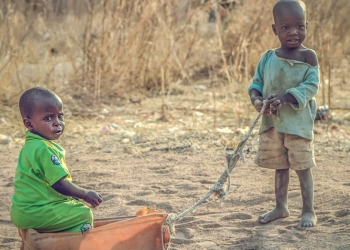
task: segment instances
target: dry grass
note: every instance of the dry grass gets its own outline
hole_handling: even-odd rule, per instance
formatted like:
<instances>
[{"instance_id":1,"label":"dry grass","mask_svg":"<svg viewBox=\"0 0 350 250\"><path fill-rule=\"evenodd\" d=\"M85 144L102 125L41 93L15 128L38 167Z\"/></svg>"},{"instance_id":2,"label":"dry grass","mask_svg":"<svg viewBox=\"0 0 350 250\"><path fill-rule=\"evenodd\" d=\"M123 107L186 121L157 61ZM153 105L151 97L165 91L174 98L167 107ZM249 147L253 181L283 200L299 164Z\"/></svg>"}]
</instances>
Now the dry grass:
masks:
<instances>
[{"instance_id":1,"label":"dry grass","mask_svg":"<svg viewBox=\"0 0 350 250\"><path fill-rule=\"evenodd\" d=\"M18 1L2 0L0 4L0 28L2 35L0 39L0 99L3 104L14 104L23 90L34 85L48 86L62 95L67 95L93 109L104 103L116 102L128 98L136 91L148 90L148 95L166 94L184 84L203 84L208 87L227 86L228 92L246 95L246 89L261 53L269 48L279 45L271 30L272 17L271 10L274 1L252 0L243 0L232 9L228 10L224 19L217 18L217 23L207 23L209 7L217 8L215 1L208 1L205 5L201 1L136 0L98 1L38 0ZM345 44L350 43L350 37L347 28L350 24L347 12L350 8L350 1L306 0L308 8L309 34L305 45L311 47L318 53L322 75L322 104L330 103L331 86L345 82L348 73L350 50Z\"/></svg>"}]
</instances>

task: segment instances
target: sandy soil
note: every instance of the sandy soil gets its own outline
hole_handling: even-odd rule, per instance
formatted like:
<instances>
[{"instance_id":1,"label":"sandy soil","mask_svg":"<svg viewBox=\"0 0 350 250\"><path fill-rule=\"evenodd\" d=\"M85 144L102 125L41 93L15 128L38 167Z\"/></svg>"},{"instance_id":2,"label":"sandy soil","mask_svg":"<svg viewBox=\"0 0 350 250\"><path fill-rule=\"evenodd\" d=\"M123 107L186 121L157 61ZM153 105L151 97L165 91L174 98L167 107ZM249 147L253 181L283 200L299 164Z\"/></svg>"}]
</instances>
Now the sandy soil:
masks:
<instances>
[{"instance_id":1,"label":"sandy soil","mask_svg":"<svg viewBox=\"0 0 350 250\"><path fill-rule=\"evenodd\" d=\"M249 102L232 106L233 97L216 90L216 101L213 105L213 91L205 88L197 88L186 91L187 95L167 96L166 122L159 120L161 113L162 98L141 98L140 102L130 101L118 106L104 106L100 112L76 115L79 110L73 109L72 103L66 104L67 122L67 129L59 142L67 151L67 162L76 184L89 189L94 189L103 195L104 202L94 210L95 217L107 217L131 215L144 206L155 205L169 213L178 214L188 209L201 198L215 182L226 167L223 142L229 142L235 148L254 119L256 114L249 107ZM292 171L289 192L289 206L292 216L263 225L257 222L257 217L274 207L274 171L257 168L253 162L256 152L258 139L256 132L250 137L245 149L245 161L238 163L231 173L231 187L224 200L220 203L213 196L176 224L176 235L172 235L170 249L186 250L197 249L255 249L350 249L350 202L349 131L350 123L349 114L336 112L332 123L318 122L315 128L315 152L318 166L313 169L315 181L315 207L318 217L318 223L315 228L301 229L296 228L300 216L301 196L297 176ZM12 180L14 175L18 153L23 143L23 130L13 106L4 106L0 121L2 126L0 152L0 158L2 163L0 179L0 249L19 249L20 241L16 229L10 221L9 210L13 188Z\"/></svg>"}]
</instances>

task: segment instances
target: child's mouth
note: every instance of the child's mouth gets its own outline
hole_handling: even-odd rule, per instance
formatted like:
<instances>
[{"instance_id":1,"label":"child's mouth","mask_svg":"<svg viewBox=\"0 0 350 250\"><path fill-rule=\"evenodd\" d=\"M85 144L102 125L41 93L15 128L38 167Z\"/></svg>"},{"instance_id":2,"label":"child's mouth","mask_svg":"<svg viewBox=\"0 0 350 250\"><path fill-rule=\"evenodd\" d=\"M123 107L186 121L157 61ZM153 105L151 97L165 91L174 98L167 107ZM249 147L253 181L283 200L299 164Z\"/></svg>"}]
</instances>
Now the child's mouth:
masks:
<instances>
[{"instance_id":1,"label":"child's mouth","mask_svg":"<svg viewBox=\"0 0 350 250\"><path fill-rule=\"evenodd\" d=\"M290 39L286 41L290 44L295 44L299 43L299 39Z\"/></svg>"}]
</instances>

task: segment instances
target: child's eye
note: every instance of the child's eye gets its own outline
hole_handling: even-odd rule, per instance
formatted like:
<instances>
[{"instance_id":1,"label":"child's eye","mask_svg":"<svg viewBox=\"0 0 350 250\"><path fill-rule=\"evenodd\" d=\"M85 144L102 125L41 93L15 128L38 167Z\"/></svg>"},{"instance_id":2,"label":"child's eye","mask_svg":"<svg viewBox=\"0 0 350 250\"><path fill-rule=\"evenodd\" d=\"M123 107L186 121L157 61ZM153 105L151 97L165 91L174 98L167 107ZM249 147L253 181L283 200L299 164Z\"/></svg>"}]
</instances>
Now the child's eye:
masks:
<instances>
[{"instance_id":1,"label":"child's eye","mask_svg":"<svg viewBox=\"0 0 350 250\"><path fill-rule=\"evenodd\" d=\"M45 116L44 120L47 121L47 122L52 120L52 117L50 116L46 117Z\"/></svg>"},{"instance_id":2,"label":"child's eye","mask_svg":"<svg viewBox=\"0 0 350 250\"><path fill-rule=\"evenodd\" d=\"M59 120L63 121L64 120L64 116L65 115L61 114L58 116Z\"/></svg>"},{"instance_id":3,"label":"child's eye","mask_svg":"<svg viewBox=\"0 0 350 250\"><path fill-rule=\"evenodd\" d=\"M283 30L285 30L289 27L285 26L282 26L281 29Z\"/></svg>"},{"instance_id":4,"label":"child's eye","mask_svg":"<svg viewBox=\"0 0 350 250\"><path fill-rule=\"evenodd\" d=\"M300 29L304 29L306 27L303 25L298 25L297 28Z\"/></svg>"}]
</instances>

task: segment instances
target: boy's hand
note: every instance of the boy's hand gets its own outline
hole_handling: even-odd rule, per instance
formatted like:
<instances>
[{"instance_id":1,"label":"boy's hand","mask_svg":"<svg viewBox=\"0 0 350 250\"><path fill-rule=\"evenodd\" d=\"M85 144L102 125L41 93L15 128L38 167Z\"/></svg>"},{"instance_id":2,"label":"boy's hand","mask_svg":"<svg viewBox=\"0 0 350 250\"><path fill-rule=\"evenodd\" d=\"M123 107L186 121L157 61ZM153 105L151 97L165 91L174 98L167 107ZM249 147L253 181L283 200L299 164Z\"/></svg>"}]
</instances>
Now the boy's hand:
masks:
<instances>
[{"instance_id":1,"label":"boy's hand","mask_svg":"<svg viewBox=\"0 0 350 250\"><path fill-rule=\"evenodd\" d=\"M256 97L251 97L251 101L256 110L260 113L260 111L261 111L264 104L264 100L265 101L263 97L261 96L254 96ZM269 108L266 108L264 111L265 114L269 114ZM267 104L267 107L269 107L269 104Z\"/></svg>"},{"instance_id":2,"label":"boy's hand","mask_svg":"<svg viewBox=\"0 0 350 250\"><path fill-rule=\"evenodd\" d=\"M77 186L64 178L62 178L52 185L53 190L54 189L61 194L75 198L83 199L84 201L88 203L94 208L98 206L102 201L102 199L100 195L96 192L91 190L87 190Z\"/></svg>"},{"instance_id":3,"label":"boy's hand","mask_svg":"<svg viewBox=\"0 0 350 250\"><path fill-rule=\"evenodd\" d=\"M271 111L276 111L282 107L283 105L287 103L287 99L286 95L276 94L275 94L268 96L266 99L268 103L270 106Z\"/></svg>"},{"instance_id":4,"label":"boy's hand","mask_svg":"<svg viewBox=\"0 0 350 250\"><path fill-rule=\"evenodd\" d=\"M270 104L270 108L276 111L286 104L298 104L298 102L294 96L288 93L286 94L273 94L267 97L266 101Z\"/></svg>"},{"instance_id":5,"label":"boy's hand","mask_svg":"<svg viewBox=\"0 0 350 250\"><path fill-rule=\"evenodd\" d=\"M86 196L84 199L84 201L88 203L94 208L98 206L102 201L102 200L101 196L96 192L91 190L89 191L87 191Z\"/></svg>"},{"instance_id":6,"label":"boy's hand","mask_svg":"<svg viewBox=\"0 0 350 250\"><path fill-rule=\"evenodd\" d=\"M254 96L256 97L251 97L251 102L256 110L256 111L260 112L262 108L264 103L263 102L264 100L262 96Z\"/></svg>"}]
</instances>

